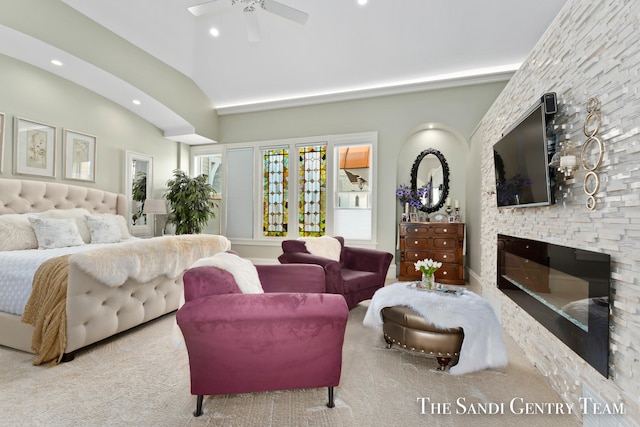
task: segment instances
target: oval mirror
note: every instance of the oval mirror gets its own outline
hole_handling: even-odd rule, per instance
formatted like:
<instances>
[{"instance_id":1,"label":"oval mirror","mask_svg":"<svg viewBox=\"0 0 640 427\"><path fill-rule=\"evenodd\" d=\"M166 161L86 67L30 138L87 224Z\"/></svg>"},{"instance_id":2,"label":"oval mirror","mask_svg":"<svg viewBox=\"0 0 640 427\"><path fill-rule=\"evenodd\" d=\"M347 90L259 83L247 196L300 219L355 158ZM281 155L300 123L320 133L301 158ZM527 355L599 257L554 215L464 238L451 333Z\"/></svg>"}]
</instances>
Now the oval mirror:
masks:
<instances>
[{"instance_id":1,"label":"oval mirror","mask_svg":"<svg viewBox=\"0 0 640 427\"><path fill-rule=\"evenodd\" d=\"M434 149L426 149L419 154L413 164L411 172L411 187L416 193L419 189L428 188L429 190L422 198L422 211L429 213L438 211L444 204L449 192L449 167L442 153Z\"/></svg>"}]
</instances>

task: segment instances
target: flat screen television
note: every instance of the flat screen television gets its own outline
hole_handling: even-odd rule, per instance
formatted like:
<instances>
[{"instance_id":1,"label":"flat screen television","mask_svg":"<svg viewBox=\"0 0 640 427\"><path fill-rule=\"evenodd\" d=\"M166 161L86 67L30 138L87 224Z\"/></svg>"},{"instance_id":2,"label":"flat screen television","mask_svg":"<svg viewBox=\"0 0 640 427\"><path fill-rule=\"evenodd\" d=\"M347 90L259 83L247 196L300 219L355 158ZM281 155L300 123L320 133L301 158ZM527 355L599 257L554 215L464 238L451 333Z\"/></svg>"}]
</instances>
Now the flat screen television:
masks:
<instances>
[{"instance_id":1,"label":"flat screen television","mask_svg":"<svg viewBox=\"0 0 640 427\"><path fill-rule=\"evenodd\" d=\"M509 130L503 134L502 138L493 146L496 184L497 207L529 207L550 205L554 203L554 195L552 189L552 181L556 171L548 166L553 154L548 141L547 125L554 115L546 112L545 103L541 101L527 112L524 117Z\"/></svg>"}]
</instances>

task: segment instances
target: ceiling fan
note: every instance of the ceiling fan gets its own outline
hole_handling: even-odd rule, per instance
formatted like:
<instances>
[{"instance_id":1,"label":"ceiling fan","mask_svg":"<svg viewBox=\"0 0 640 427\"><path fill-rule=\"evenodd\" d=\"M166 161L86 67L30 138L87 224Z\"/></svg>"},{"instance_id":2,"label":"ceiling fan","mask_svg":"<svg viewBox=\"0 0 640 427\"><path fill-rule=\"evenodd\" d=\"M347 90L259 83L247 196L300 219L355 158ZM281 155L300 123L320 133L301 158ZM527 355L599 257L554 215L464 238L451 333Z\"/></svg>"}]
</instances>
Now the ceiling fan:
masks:
<instances>
[{"instance_id":1,"label":"ceiling fan","mask_svg":"<svg viewBox=\"0 0 640 427\"><path fill-rule=\"evenodd\" d=\"M257 9L261 8L269 12L302 25L305 24L308 18L308 14L299 10L274 0L231 0L232 5L239 3L244 4L244 14L248 35L249 41L253 42L257 42L261 40L260 26L257 17ZM213 12L219 5L219 0L211 0L206 2L188 7L188 9L194 16L201 16Z\"/></svg>"}]
</instances>

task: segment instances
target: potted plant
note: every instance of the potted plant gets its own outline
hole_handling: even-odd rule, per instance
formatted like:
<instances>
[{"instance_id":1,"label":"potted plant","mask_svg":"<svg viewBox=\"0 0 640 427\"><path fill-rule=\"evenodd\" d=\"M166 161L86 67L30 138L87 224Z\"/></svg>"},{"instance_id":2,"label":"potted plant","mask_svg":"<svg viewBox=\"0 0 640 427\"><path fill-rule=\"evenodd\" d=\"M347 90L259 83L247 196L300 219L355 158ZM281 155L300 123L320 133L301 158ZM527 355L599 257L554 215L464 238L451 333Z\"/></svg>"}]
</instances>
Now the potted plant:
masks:
<instances>
[{"instance_id":1,"label":"potted plant","mask_svg":"<svg viewBox=\"0 0 640 427\"><path fill-rule=\"evenodd\" d=\"M215 218L215 214L214 209L216 205L213 199L215 191L209 183L207 175L200 175L196 177L191 177L181 170L177 169L173 171L173 178L167 181L167 189L165 193L166 198L169 203L170 210L168 220L175 225L175 234L200 234L209 220Z\"/></svg>"}]
</instances>

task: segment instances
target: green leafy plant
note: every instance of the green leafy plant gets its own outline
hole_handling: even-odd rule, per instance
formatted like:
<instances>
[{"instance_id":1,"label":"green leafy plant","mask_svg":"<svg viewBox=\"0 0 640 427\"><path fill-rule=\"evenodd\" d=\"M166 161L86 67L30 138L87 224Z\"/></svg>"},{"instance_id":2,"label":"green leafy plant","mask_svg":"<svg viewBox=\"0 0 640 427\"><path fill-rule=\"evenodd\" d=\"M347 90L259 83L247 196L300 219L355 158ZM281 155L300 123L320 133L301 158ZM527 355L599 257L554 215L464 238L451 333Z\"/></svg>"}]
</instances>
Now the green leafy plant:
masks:
<instances>
[{"instance_id":1,"label":"green leafy plant","mask_svg":"<svg viewBox=\"0 0 640 427\"><path fill-rule=\"evenodd\" d=\"M181 170L177 169L173 171L173 179L168 180L165 196L169 204L170 211L168 221L174 224L176 229L175 234L199 234L206 225L209 220L215 218L215 214L214 209L216 205L213 199L215 192L213 188L208 182L207 175L200 175L196 177L191 177Z\"/></svg>"}]
</instances>

